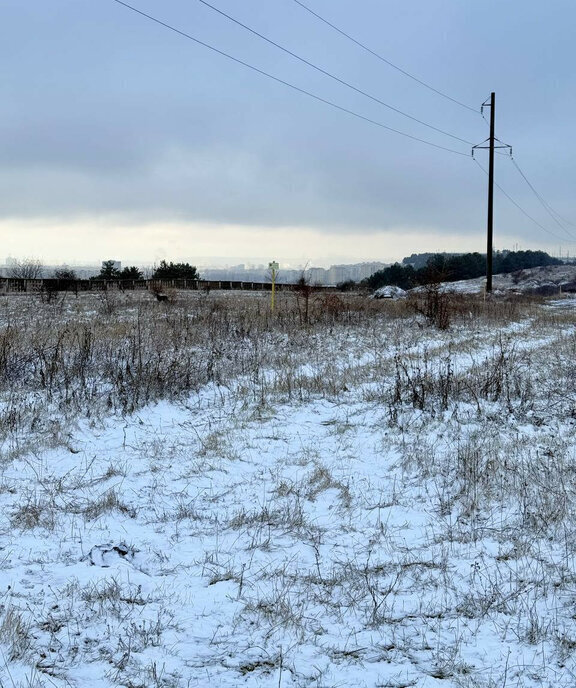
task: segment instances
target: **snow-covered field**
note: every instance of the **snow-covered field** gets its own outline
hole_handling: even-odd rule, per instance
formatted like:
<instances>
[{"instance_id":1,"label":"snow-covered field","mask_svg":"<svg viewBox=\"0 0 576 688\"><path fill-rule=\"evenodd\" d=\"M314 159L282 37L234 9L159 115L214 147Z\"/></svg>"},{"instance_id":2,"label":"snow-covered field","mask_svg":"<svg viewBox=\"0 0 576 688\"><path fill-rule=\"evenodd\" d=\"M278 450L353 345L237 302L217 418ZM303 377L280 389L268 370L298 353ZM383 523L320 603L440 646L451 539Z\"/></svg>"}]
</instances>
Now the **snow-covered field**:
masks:
<instances>
[{"instance_id":1,"label":"snow-covered field","mask_svg":"<svg viewBox=\"0 0 576 688\"><path fill-rule=\"evenodd\" d=\"M273 315L264 294L179 294L173 303L153 303L147 294L66 296L45 304L35 296L9 296L0 305L0 686L252 687L499 688L576 685L576 330L571 301L537 302L458 300L444 332L430 326L406 304L332 295L312 297L309 325L294 294L282 294Z\"/></svg>"}]
</instances>

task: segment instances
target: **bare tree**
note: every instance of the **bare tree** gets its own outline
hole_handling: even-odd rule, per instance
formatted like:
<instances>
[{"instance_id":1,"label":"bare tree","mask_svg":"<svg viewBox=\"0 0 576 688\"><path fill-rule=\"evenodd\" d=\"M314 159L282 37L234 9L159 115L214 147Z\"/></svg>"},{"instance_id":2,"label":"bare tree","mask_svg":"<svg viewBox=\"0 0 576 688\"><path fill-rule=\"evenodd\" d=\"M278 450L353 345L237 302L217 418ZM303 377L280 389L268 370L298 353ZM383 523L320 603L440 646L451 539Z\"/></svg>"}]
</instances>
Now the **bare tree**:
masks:
<instances>
[{"instance_id":1,"label":"bare tree","mask_svg":"<svg viewBox=\"0 0 576 688\"><path fill-rule=\"evenodd\" d=\"M310 282L304 270L301 275L301 276L293 288L294 292L297 294L298 306L301 324L308 325L309 323L309 306L310 298L315 290L314 286L310 284ZM303 300L303 312L300 306L300 301Z\"/></svg>"},{"instance_id":2,"label":"bare tree","mask_svg":"<svg viewBox=\"0 0 576 688\"><path fill-rule=\"evenodd\" d=\"M43 269L43 264L39 259L31 258L25 258L21 260L16 260L8 267L8 275L10 278L21 279L38 279L42 277Z\"/></svg>"}]
</instances>

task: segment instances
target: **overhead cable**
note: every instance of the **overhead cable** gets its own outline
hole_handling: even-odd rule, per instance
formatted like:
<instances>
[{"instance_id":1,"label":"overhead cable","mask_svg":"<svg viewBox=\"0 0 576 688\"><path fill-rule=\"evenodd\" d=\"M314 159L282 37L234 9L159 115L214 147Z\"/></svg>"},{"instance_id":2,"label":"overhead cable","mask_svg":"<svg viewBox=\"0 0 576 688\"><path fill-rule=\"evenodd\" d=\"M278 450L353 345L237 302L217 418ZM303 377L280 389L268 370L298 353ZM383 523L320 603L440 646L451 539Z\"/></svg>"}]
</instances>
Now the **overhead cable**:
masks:
<instances>
[{"instance_id":1,"label":"overhead cable","mask_svg":"<svg viewBox=\"0 0 576 688\"><path fill-rule=\"evenodd\" d=\"M568 242L568 239L559 236L543 225L534 218L502 188L502 186L495 182L495 186L499 189L502 194L507 197L510 202L515 206L530 220L537 226L544 231L559 240L564 242ZM472 158L474 161L487 176L488 174L487 170L480 164L476 158ZM572 242L576 241L576 237L572 237Z\"/></svg>"},{"instance_id":2,"label":"overhead cable","mask_svg":"<svg viewBox=\"0 0 576 688\"><path fill-rule=\"evenodd\" d=\"M395 64L354 37L323 17L299 0L292 0L305 10L337 32L351 41L361 48L399 72L438 95L472 112L478 113L477 109L462 102L437 89Z\"/></svg>"},{"instance_id":3,"label":"overhead cable","mask_svg":"<svg viewBox=\"0 0 576 688\"><path fill-rule=\"evenodd\" d=\"M468 157L467 153L431 142L389 126L361 114L291 83L259 68L209 44L157 18L138 9L122 0L112 0L115 2L161 26L218 54L259 74L326 105L376 126L404 137L447 152L462 156Z\"/></svg>"},{"instance_id":4,"label":"overhead cable","mask_svg":"<svg viewBox=\"0 0 576 688\"><path fill-rule=\"evenodd\" d=\"M551 207L535 188L518 165L514 157L511 155L511 160L514 166L536 197L546 211L558 226L572 238L574 239L574 237L566 228L564 223L574 226L574 224L565 219Z\"/></svg>"},{"instance_id":5,"label":"overhead cable","mask_svg":"<svg viewBox=\"0 0 576 688\"><path fill-rule=\"evenodd\" d=\"M397 108L343 79L304 58L235 18L205 0L198 0L200 3L266 42L324 75L379 104L401 115L426 127L444 135L464 143L472 145L472 142L450 133L426 122Z\"/></svg>"}]
</instances>

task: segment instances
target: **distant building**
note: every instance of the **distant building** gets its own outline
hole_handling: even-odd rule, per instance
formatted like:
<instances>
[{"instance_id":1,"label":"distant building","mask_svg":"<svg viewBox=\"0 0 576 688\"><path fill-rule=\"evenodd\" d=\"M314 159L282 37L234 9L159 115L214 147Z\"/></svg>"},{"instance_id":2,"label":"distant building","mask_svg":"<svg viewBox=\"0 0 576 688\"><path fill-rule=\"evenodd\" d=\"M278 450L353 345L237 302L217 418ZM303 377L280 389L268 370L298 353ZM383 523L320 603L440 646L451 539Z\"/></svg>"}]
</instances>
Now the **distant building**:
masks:
<instances>
[{"instance_id":1,"label":"distant building","mask_svg":"<svg viewBox=\"0 0 576 688\"><path fill-rule=\"evenodd\" d=\"M313 285L317 284L322 285L327 284L327 276L328 272L325 268L313 267L306 271L309 281Z\"/></svg>"},{"instance_id":2,"label":"distant building","mask_svg":"<svg viewBox=\"0 0 576 688\"><path fill-rule=\"evenodd\" d=\"M387 267L389 265L381 262L363 262L365 263L336 265L331 266L327 273L327 284L336 285L340 283L352 280L352 281L359 282L369 277L376 272Z\"/></svg>"},{"instance_id":3,"label":"distant building","mask_svg":"<svg viewBox=\"0 0 576 688\"><path fill-rule=\"evenodd\" d=\"M366 263L334 265L327 269L320 267L310 267L304 270L280 267L277 277L277 283L295 284L304 275L308 282L313 285L334 285L351 280L358 282L385 268L389 264L378 262L364 262ZM221 280L244 281L265 282L270 280L269 270L266 266L248 267L244 265L237 265L227 268L203 268L202 273L203 278L209 280Z\"/></svg>"}]
</instances>

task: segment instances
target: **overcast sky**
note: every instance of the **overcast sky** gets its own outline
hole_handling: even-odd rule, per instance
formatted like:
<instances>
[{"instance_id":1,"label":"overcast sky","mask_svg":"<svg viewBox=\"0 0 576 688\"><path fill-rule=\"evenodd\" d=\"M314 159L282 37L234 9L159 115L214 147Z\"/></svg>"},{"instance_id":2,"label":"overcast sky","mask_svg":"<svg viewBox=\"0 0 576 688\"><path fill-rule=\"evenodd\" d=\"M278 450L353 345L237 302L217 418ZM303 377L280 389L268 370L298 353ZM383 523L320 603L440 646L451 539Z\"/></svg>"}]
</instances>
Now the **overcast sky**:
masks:
<instances>
[{"instance_id":1,"label":"overcast sky","mask_svg":"<svg viewBox=\"0 0 576 688\"><path fill-rule=\"evenodd\" d=\"M384 125L467 155L441 150L363 121L264 77L109 0L0 0L0 67L2 90L0 121L0 263L8 256L34 256L46 262L98 262L109 257L136 264L167 258L205 264L219 257L228 262L277 260L291 265L399 259L413 251L485 251L487 177L469 156L471 145L429 129L335 82L267 44L196 0L128 0L134 7L267 72ZM482 143L489 131L479 112L480 104L496 91L496 136L513 145L516 162L539 193L570 225L547 214L509 159L498 156L495 177L504 190L548 231L534 224L497 190L495 209L495 247L527 248L576 253L576 158L574 148L576 3L572 0L303 0L306 5L401 68L470 107L472 111L434 93L359 48L291 0L210 0L212 4L306 59L390 105L470 143ZM477 160L487 168L487 151L478 151Z\"/></svg>"}]
</instances>

